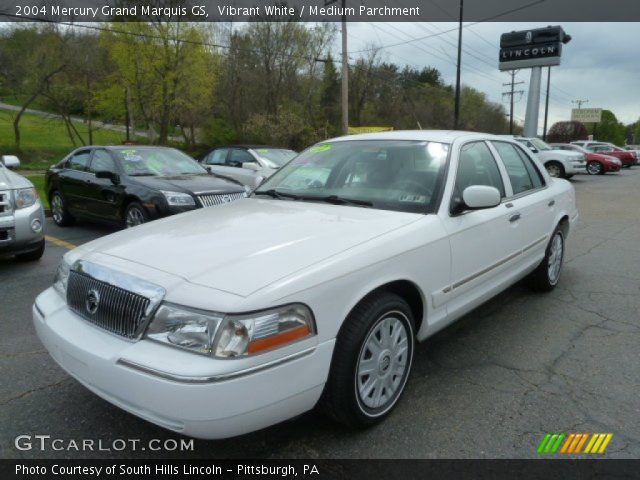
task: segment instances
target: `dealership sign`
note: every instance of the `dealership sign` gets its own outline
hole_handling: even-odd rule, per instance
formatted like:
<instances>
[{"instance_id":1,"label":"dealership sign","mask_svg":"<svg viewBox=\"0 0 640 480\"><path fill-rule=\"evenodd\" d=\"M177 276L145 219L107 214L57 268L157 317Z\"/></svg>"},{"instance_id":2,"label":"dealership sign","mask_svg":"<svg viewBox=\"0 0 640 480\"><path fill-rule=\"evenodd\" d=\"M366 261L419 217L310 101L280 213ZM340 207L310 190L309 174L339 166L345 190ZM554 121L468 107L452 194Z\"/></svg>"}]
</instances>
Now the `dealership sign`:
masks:
<instances>
[{"instance_id":1,"label":"dealership sign","mask_svg":"<svg viewBox=\"0 0 640 480\"><path fill-rule=\"evenodd\" d=\"M501 71L542 66L554 66L560 64L562 45L571 39L560 26L551 26L543 28L521 31L514 31L500 35L499 67Z\"/></svg>"},{"instance_id":2,"label":"dealership sign","mask_svg":"<svg viewBox=\"0 0 640 480\"><path fill-rule=\"evenodd\" d=\"M577 121L583 123L600 123L602 115L602 108L581 108L579 109L572 109L571 116L571 121Z\"/></svg>"}]
</instances>

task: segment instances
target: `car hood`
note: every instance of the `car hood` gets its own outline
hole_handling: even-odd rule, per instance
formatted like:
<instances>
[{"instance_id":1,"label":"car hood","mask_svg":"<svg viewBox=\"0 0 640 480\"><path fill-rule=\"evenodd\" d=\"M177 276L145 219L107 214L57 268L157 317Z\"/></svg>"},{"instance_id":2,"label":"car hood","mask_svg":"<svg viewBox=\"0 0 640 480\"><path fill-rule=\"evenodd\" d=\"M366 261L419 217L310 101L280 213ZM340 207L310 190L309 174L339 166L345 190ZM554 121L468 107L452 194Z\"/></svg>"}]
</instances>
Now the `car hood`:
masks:
<instances>
[{"instance_id":1,"label":"car hood","mask_svg":"<svg viewBox=\"0 0 640 480\"><path fill-rule=\"evenodd\" d=\"M29 180L22 176L10 170L3 166L0 166L0 190L8 189L25 188L33 187L33 184Z\"/></svg>"},{"instance_id":2,"label":"car hood","mask_svg":"<svg viewBox=\"0 0 640 480\"><path fill-rule=\"evenodd\" d=\"M382 235L424 218L421 214L403 213L355 207L305 202L248 198L222 206L203 209L167 218L117 233L87 244L81 248L148 266L180 277L192 283L243 296L247 296L272 283Z\"/></svg>"},{"instance_id":3,"label":"car hood","mask_svg":"<svg viewBox=\"0 0 640 480\"><path fill-rule=\"evenodd\" d=\"M129 177L134 181L153 189L169 191L175 191L189 193L227 193L244 191L244 187L240 184L231 180L207 174L200 175L162 176L137 176Z\"/></svg>"},{"instance_id":4,"label":"car hood","mask_svg":"<svg viewBox=\"0 0 640 480\"><path fill-rule=\"evenodd\" d=\"M551 149L553 150L548 150L541 152L547 155L551 155L558 156L566 158L577 158L579 157L584 158L584 155L579 152L565 151L566 150L556 149Z\"/></svg>"}]
</instances>

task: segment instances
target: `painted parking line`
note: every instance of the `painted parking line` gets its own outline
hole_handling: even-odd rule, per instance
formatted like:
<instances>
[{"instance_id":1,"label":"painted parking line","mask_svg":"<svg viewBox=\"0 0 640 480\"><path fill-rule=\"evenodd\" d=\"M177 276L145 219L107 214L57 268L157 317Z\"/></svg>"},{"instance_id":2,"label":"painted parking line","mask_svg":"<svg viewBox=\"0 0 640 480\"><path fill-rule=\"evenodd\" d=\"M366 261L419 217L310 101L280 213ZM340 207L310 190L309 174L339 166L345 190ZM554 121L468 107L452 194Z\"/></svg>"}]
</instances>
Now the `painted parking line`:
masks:
<instances>
[{"instance_id":1,"label":"painted parking line","mask_svg":"<svg viewBox=\"0 0 640 480\"><path fill-rule=\"evenodd\" d=\"M77 247L78 246L74 244L58 238L53 236L45 235L45 239L49 242L54 244L55 245L65 248L69 250L73 249Z\"/></svg>"}]
</instances>

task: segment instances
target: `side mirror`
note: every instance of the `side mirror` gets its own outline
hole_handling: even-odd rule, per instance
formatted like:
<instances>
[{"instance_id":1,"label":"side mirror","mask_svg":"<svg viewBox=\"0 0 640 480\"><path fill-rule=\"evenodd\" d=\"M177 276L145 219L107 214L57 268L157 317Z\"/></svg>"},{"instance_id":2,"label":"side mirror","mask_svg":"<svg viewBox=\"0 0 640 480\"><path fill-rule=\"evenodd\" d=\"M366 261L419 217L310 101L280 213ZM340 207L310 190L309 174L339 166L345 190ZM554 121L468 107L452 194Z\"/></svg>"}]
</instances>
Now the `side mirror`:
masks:
<instances>
[{"instance_id":1,"label":"side mirror","mask_svg":"<svg viewBox=\"0 0 640 480\"><path fill-rule=\"evenodd\" d=\"M528 148L530 149L530 151L534 153L538 153L538 149L532 146Z\"/></svg>"},{"instance_id":2,"label":"side mirror","mask_svg":"<svg viewBox=\"0 0 640 480\"><path fill-rule=\"evenodd\" d=\"M498 206L501 202L501 195L498 189L494 187L481 185L473 185L466 188L463 192L463 201L466 207L473 210L492 208Z\"/></svg>"},{"instance_id":3,"label":"side mirror","mask_svg":"<svg viewBox=\"0 0 640 480\"><path fill-rule=\"evenodd\" d=\"M99 171L95 173L96 178L107 179L112 180L110 181L114 184L119 184L119 177L120 176L115 173L108 171Z\"/></svg>"},{"instance_id":4,"label":"side mirror","mask_svg":"<svg viewBox=\"0 0 640 480\"><path fill-rule=\"evenodd\" d=\"M19 168L21 162L20 161L18 157L13 155L3 155L2 158L2 162L5 166L7 168L12 169Z\"/></svg>"},{"instance_id":5,"label":"side mirror","mask_svg":"<svg viewBox=\"0 0 640 480\"><path fill-rule=\"evenodd\" d=\"M260 166L255 162L245 162L243 163L242 164L242 168L254 171L256 171L256 172L260 170Z\"/></svg>"}]
</instances>

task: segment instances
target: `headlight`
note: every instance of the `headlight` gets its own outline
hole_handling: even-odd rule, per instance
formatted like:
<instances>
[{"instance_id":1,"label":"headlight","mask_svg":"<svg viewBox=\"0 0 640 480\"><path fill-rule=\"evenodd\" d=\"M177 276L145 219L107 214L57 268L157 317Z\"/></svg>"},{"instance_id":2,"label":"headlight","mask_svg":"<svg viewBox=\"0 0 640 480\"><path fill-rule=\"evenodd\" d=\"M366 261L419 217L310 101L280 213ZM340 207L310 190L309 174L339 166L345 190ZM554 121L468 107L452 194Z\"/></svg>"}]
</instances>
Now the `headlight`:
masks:
<instances>
[{"instance_id":1,"label":"headlight","mask_svg":"<svg viewBox=\"0 0 640 480\"><path fill-rule=\"evenodd\" d=\"M15 208L18 209L29 207L35 204L38 199L38 194L34 187L29 188L19 189L15 191Z\"/></svg>"},{"instance_id":2,"label":"headlight","mask_svg":"<svg viewBox=\"0 0 640 480\"><path fill-rule=\"evenodd\" d=\"M230 315L194 310L170 304L163 304L157 311L146 333L146 338L165 343L195 352L220 358L228 358L252 355L283 346L312 335L315 333L312 313L305 305L293 304L244 315Z\"/></svg>"},{"instance_id":3,"label":"headlight","mask_svg":"<svg viewBox=\"0 0 640 480\"><path fill-rule=\"evenodd\" d=\"M70 269L70 265L63 259L59 265L54 279L54 288L59 292L61 296L66 297L66 292Z\"/></svg>"},{"instance_id":4,"label":"headlight","mask_svg":"<svg viewBox=\"0 0 640 480\"><path fill-rule=\"evenodd\" d=\"M166 197L167 203L171 206L195 206L195 202L194 198L190 195L185 193L180 192L166 191L160 191Z\"/></svg>"}]
</instances>

